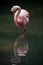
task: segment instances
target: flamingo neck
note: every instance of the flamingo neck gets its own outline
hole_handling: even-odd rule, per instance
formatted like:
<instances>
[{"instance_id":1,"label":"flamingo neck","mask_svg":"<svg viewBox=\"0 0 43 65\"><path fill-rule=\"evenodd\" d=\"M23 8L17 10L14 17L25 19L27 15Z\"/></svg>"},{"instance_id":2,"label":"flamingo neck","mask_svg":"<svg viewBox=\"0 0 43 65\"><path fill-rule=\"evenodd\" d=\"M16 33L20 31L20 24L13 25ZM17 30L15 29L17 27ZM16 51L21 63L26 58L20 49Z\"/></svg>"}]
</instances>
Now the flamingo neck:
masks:
<instances>
[{"instance_id":1,"label":"flamingo neck","mask_svg":"<svg viewBox=\"0 0 43 65\"><path fill-rule=\"evenodd\" d=\"M14 21L17 22L18 16L20 14L20 10L17 10L14 15Z\"/></svg>"}]
</instances>

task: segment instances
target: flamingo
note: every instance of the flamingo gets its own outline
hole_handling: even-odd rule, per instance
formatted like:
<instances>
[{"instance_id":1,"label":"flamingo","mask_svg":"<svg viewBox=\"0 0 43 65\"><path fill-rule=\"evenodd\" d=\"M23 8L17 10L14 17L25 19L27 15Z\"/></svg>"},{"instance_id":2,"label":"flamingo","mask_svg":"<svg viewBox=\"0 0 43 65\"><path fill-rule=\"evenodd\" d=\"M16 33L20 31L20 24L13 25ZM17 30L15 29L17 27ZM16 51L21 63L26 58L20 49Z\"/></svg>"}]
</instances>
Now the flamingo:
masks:
<instances>
[{"instance_id":1,"label":"flamingo","mask_svg":"<svg viewBox=\"0 0 43 65\"><path fill-rule=\"evenodd\" d=\"M11 11L14 15L14 21L17 27L20 28L24 27L24 30L26 30L26 26L29 21L29 12L27 10L23 9L21 9L21 7L17 5L16 6L12 6Z\"/></svg>"}]
</instances>

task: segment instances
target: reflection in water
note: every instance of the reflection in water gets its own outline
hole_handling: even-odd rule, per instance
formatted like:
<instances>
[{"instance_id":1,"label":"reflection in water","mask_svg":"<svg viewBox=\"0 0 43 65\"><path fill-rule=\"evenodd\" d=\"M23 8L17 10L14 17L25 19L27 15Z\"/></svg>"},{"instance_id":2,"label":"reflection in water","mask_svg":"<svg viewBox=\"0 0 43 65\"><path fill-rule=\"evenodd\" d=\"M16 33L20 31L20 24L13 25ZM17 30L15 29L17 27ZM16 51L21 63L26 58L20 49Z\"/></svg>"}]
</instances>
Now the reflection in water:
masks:
<instances>
[{"instance_id":1,"label":"reflection in water","mask_svg":"<svg viewBox=\"0 0 43 65\"><path fill-rule=\"evenodd\" d=\"M15 41L13 47L13 52L14 56L12 56L11 62L14 63L19 63L21 61L21 57L24 56L26 56L29 50L29 45L28 41L25 37L25 35L26 34L22 33L21 34Z\"/></svg>"}]
</instances>

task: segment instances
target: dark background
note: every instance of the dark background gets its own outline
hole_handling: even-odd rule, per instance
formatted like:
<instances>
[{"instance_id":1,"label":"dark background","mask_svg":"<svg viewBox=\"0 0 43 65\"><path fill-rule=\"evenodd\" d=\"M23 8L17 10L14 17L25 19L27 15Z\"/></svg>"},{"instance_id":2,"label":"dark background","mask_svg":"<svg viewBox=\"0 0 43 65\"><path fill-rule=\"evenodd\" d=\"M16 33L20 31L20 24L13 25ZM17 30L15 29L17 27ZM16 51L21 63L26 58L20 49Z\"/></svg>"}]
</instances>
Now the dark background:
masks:
<instances>
[{"instance_id":1,"label":"dark background","mask_svg":"<svg viewBox=\"0 0 43 65\"><path fill-rule=\"evenodd\" d=\"M12 45L13 45L15 40L18 36L19 32L18 28L16 26L13 21L13 17L10 12L10 10L13 5L17 5L21 6L21 8L27 9L30 13L30 21L28 25L27 26L28 29L27 34L27 39L29 42L31 46L30 52L27 57L26 55L26 58L23 58L20 64L20 65L24 64L23 65L27 64L25 65L43 65L43 2L40 0L41 1L37 0L0 0L0 65L4 65L2 64L7 65L12 65L10 64L10 60L12 53Z\"/></svg>"}]
</instances>

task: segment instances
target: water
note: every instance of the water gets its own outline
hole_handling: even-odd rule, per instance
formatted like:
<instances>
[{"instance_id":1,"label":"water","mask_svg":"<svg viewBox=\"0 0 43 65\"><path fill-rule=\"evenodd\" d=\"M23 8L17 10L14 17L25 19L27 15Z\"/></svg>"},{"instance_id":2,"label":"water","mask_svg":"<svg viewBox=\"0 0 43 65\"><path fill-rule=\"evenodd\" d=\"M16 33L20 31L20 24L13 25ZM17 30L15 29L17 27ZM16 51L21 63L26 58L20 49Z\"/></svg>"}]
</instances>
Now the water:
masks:
<instances>
[{"instance_id":1,"label":"water","mask_svg":"<svg viewBox=\"0 0 43 65\"><path fill-rule=\"evenodd\" d=\"M43 43L42 45L43 41L42 38L43 40L43 36L41 35L29 35L29 37L28 37L31 42L30 44L31 46L30 53L28 53L26 57L22 57L20 63L21 64L30 64L28 65L34 64L32 65L37 64L37 65L43 63ZM4 50L0 51L0 58L1 62L0 60L1 65L5 64L4 65L6 64L9 65L12 64L10 62L12 54L13 56L12 48L10 46L12 44L14 43L10 43L10 45L9 44L10 49L7 48L6 50L2 49ZM8 39L6 42L9 41ZM6 47L6 46L5 45L5 47Z\"/></svg>"}]
</instances>

